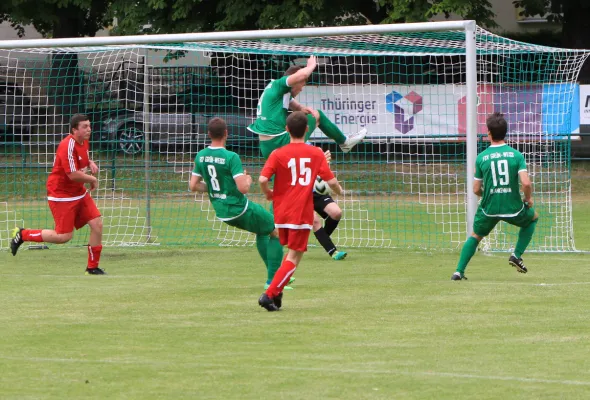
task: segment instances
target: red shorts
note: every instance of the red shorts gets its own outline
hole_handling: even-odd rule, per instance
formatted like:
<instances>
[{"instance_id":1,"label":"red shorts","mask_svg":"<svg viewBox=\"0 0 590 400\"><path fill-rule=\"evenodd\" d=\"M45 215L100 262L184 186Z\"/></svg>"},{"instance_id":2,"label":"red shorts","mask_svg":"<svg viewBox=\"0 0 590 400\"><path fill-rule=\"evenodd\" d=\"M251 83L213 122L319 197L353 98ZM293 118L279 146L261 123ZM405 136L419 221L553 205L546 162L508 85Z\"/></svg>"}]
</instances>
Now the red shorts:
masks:
<instances>
[{"instance_id":1,"label":"red shorts","mask_svg":"<svg viewBox=\"0 0 590 400\"><path fill-rule=\"evenodd\" d=\"M55 231L59 234L74 232L74 228L79 229L84 226L90 221L101 216L101 215L89 193L79 200L61 202L49 200L48 202L55 222Z\"/></svg>"},{"instance_id":2,"label":"red shorts","mask_svg":"<svg viewBox=\"0 0 590 400\"><path fill-rule=\"evenodd\" d=\"M289 249L302 252L306 252L309 237L311 230L309 229L300 229L278 228L280 244L287 247Z\"/></svg>"}]
</instances>

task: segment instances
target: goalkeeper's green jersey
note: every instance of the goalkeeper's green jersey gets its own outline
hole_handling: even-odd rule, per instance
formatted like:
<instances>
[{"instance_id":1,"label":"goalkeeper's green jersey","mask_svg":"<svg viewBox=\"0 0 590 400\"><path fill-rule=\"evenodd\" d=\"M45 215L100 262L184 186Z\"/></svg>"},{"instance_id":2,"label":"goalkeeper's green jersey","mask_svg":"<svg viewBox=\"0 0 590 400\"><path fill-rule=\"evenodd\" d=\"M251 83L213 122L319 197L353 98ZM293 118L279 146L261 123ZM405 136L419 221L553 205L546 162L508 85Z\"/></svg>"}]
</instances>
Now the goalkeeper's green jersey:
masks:
<instances>
[{"instance_id":1,"label":"goalkeeper's green jersey","mask_svg":"<svg viewBox=\"0 0 590 400\"><path fill-rule=\"evenodd\" d=\"M516 216L524 207L520 192L519 176L519 172L527 170L524 157L518 150L514 149L506 144L501 145L491 145L477 156L474 177L477 180L483 180L483 191L480 206L485 215L495 217L509 217Z\"/></svg>"},{"instance_id":2,"label":"goalkeeper's green jersey","mask_svg":"<svg viewBox=\"0 0 590 400\"><path fill-rule=\"evenodd\" d=\"M217 218L223 221L228 221L238 217L244 213L248 206L248 199L238 189L234 179L244 173L240 158L237 154L222 147L212 147L210 146L198 152L195 158L195 166L192 174L198 176L202 177L207 186L208 194L211 202L216 213Z\"/></svg>"},{"instance_id":3,"label":"goalkeeper's green jersey","mask_svg":"<svg viewBox=\"0 0 590 400\"><path fill-rule=\"evenodd\" d=\"M273 80L266 86L259 99L257 107L257 119L247 128L251 131L257 134L272 136L277 136L286 133L286 121L290 102L292 99L290 92L292 88L287 85L287 76Z\"/></svg>"}]
</instances>

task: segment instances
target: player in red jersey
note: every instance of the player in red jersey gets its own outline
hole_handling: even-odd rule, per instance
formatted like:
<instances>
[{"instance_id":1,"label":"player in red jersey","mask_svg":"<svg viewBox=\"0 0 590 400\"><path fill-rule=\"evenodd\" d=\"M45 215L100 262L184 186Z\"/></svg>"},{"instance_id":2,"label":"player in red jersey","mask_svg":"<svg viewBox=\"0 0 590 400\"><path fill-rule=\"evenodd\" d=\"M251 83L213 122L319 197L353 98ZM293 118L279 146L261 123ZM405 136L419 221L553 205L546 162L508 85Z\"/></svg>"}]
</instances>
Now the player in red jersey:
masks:
<instances>
[{"instance_id":1,"label":"player in red jersey","mask_svg":"<svg viewBox=\"0 0 590 400\"><path fill-rule=\"evenodd\" d=\"M286 128L290 135L290 144L274 150L271 154L262 170L259 180L261 188L267 199L273 201L275 225L279 232L280 243L289 249L287 254L267 290L259 297L259 305L270 311L278 311L282 305L282 296L283 288L292 276L304 253L307 249L308 238L313 227L314 215L314 207L312 194L314 183L318 175L331 187L334 193L341 194L343 190L329 167L325 156L322 150L316 147L310 146L305 143L305 134L308 130L306 113L300 111L292 113L287 119L287 124ZM274 189L269 189L269 180L275 176Z\"/></svg>"},{"instance_id":2,"label":"player in red jersey","mask_svg":"<svg viewBox=\"0 0 590 400\"><path fill-rule=\"evenodd\" d=\"M102 247L102 217L89 192L97 188L98 181L94 174L98 174L98 167L89 157L89 140L91 132L91 126L88 116L77 114L70 119L70 134L61 141L57 149L52 170L47 181L47 189L48 201L55 223L55 230L15 228L10 245L14 256L23 242L44 242L57 244L66 243L72 239L74 228L79 229L87 224L90 228L86 274L91 275L102 275L106 273L99 267L99 263ZM89 168L92 175L86 174ZM89 191L84 185L89 184Z\"/></svg>"}]
</instances>

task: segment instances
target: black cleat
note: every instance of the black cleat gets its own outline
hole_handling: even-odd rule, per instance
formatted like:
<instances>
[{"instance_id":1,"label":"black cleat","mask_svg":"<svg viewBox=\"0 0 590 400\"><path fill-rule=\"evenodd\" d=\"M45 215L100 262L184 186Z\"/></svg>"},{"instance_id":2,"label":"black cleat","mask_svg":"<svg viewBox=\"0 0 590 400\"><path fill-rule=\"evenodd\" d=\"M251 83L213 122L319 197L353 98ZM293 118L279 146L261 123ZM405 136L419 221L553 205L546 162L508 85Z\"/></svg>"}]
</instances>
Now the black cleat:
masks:
<instances>
[{"instance_id":1,"label":"black cleat","mask_svg":"<svg viewBox=\"0 0 590 400\"><path fill-rule=\"evenodd\" d=\"M454 281L467 280L467 277L463 275L458 272L456 272L452 275L451 280Z\"/></svg>"},{"instance_id":2,"label":"black cleat","mask_svg":"<svg viewBox=\"0 0 590 400\"><path fill-rule=\"evenodd\" d=\"M509 264L514 267L515 267L518 272L521 273L526 273L529 271L528 270L525 266L523 261L522 258L518 258L513 254L512 254L509 259Z\"/></svg>"},{"instance_id":3,"label":"black cleat","mask_svg":"<svg viewBox=\"0 0 590 400\"><path fill-rule=\"evenodd\" d=\"M258 301L258 304L265 309L270 312L274 311L278 311L279 309L271 298L265 293L263 293L260 297Z\"/></svg>"},{"instance_id":4,"label":"black cleat","mask_svg":"<svg viewBox=\"0 0 590 400\"><path fill-rule=\"evenodd\" d=\"M10 245L11 251L13 256L15 256L19 248L24 242L22 238L22 234L23 228L15 227L12 233L12 237L10 241Z\"/></svg>"},{"instance_id":5,"label":"black cleat","mask_svg":"<svg viewBox=\"0 0 590 400\"><path fill-rule=\"evenodd\" d=\"M89 268L87 267L85 271L85 275L106 275L106 272L102 269L97 267L93 268Z\"/></svg>"},{"instance_id":6,"label":"black cleat","mask_svg":"<svg viewBox=\"0 0 590 400\"><path fill-rule=\"evenodd\" d=\"M272 300L275 306L279 309L282 307L282 302L283 294L282 292L277 296L275 296Z\"/></svg>"}]
</instances>

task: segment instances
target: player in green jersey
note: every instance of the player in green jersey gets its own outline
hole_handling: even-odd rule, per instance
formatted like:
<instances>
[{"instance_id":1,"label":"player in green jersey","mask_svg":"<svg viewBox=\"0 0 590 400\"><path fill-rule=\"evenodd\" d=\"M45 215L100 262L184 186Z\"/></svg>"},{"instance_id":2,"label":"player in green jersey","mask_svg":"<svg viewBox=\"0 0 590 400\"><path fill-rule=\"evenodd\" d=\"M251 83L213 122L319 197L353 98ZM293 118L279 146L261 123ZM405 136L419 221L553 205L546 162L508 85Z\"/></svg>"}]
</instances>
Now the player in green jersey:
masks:
<instances>
[{"instance_id":1,"label":"player in green jersey","mask_svg":"<svg viewBox=\"0 0 590 400\"><path fill-rule=\"evenodd\" d=\"M523 262L522 256L531 240L538 220L538 214L533 210L532 185L528 175L526 164L524 157L519 151L507 145L504 140L507 133L507 123L502 114L496 112L488 117L486 122L491 145L477 156L474 179L474 193L481 198L474 220L472 236L468 238L463 247L456 271L450 279L455 280L467 279L464 274L467 264L475 253L480 241L490 233L499 221L503 221L521 228L514 252L509 259L509 264L516 268L518 272L524 273L528 271ZM525 198L521 200L519 180Z\"/></svg>"},{"instance_id":2,"label":"player in green jersey","mask_svg":"<svg viewBox=\"0 0 590 400\"><path fill-rule=\"evenodd\" d=\"M289 67L282 78L270 81L259 98L257 109L257 119L247 129L259 136L261 153L266 160L272 151L290 143L289 135L285 129L288 111L302 111L307 114L308 122L308 130L305 138L306 142L317 127L328 137L338 143L344 152L349 152L352 148L363 140L367 132L365 128L356 133L346 136L334 123L330 121L322 111L313 109L300 104L295 99L302 90L317 64L315 56L310 56L305 67L293 66Z\"/></svg>"},{"instance_id":3,"label":"player in green jersey","mask_svg":"<svg viewBox=\"0 0 590 400\"><path fill-rule=\"evenodd\" d=\"M222 118L212 118L208 124L208 134L211 139L211 146L199 151L195 158L195 166L189 184L190 191L207 192L218 219L231 226L256 234L256 243L258 251L267 268L267 285L271 282L282 261L283 252L274 223L273 215L257 203L251 201L244 195L248 193L253 180L243 168L239 155L225 148L228 135L227 124Z\"/></svg>"}]
</instances>

